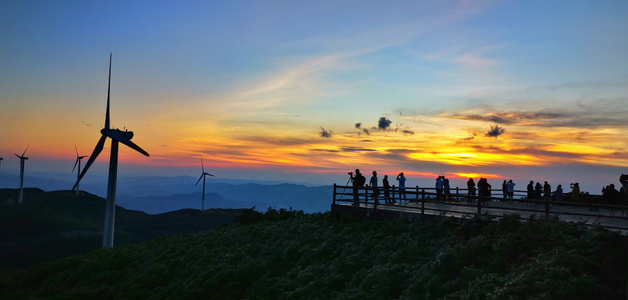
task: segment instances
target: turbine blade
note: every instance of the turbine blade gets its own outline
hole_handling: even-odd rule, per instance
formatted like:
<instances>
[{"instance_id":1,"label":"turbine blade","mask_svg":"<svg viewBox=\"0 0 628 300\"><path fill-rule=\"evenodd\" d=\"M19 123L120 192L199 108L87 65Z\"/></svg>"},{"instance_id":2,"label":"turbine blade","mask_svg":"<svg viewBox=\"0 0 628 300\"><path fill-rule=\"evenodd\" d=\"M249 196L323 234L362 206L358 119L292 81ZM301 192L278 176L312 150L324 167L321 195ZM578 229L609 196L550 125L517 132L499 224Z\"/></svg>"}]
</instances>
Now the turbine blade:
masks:
<instances>
[{"instance_id":1,"label":"turbine blade","mask_svg":"<svg viewBox=\"0 0 628 300\"><path fill-rule=\"evenodd\" d=\"M78 157L77 160L76 159L75 164L72 170L73 173L79 161Z\"/></svg>"},{"instance_id":2,"label":"turbine blade","mask_svg":"<svg viewBox=\"0 0 628 300\"><path fill-rule=\"evenodd\" d=\"M75 146L75 151L78 159L79 155L76 145Z\"/></svg>"},{"instance_id":3,"label":"turbine blade","mask_svg":"<svg viewBox=\"0 0 628 300\"><path fill-rule=\"evenodd\" d=\"M21 159L22 157L15 153L14 153L17 157Z\"/></svg>"},{"instance_id":4,"label":"turbine blade","mask_svg":"<svg viewBox=\"0 0 628 300\"><path fill-rule=\"evenodd\" d=\"M31 143L30 142L24 151L22 155L22 157L24 157L26 152L30 146Z\"/></svg>"},{"instance_id":5,"label":"turbine blade","mask_svg":"<svg viewBox=\"0 0 628 300\"><path fill-rule=\"evenodd\" d=\"M150 155L144 150L131 141L130 139L126 137L118 130L109 130L102 133L105 134L112 138L120 142L137 151L146 156Z\"/></svg>"},{"instance_id":6,"label":"turbine blade","mask_svg":"<svg viewBox=\"0 0 628 300\"><path fill-rule=\"evenodd\" d=\"M203 177L204 174L200 176L199 179L195 185L196 187L200 181Z\"/></svg>"},{"instance_id":7,"label":"turbine blade","mask_svg":"<svg viewBox=\"0 0 628 300\"><path fill-rule=\"evenodd\" d=\"M98 156L103 149L107 136L103 134L97 144L87 163L86 164L78 178L77 181L72 189L72 190L76 189L76 188L78 184L89 168Z\"/></svg>"},{"instance_id":8,"label":"turbine blade","mask_svg":"<svg viewBox=\"0 0 628 300\"><path fill-rule=\"evenodd\" d=\"M207 173L209 174L206 174L212 177L216 177L212 174Z\"/></svg>"},{"instance_id":9,"label":"turbine blade","mask_svg":"<svg viewBox=\"0 0 628 300\"><path fill-rule=\"evenodd\" d=\"M205 173L204 169L203 160L201 157L202 172Z\"/></svg>"},{"instance_id":10,"label":"turbine blade","mask_svg":"<svg viewBox=\"0 0 628 300\"><path fill-rule=\"evenodd\" d=\"M111 74L112 54L111 52L110 55L109 74L108 85L106 114L105 125L105 129L110 129L110 88Z\"/></svg>"}]
</instances>

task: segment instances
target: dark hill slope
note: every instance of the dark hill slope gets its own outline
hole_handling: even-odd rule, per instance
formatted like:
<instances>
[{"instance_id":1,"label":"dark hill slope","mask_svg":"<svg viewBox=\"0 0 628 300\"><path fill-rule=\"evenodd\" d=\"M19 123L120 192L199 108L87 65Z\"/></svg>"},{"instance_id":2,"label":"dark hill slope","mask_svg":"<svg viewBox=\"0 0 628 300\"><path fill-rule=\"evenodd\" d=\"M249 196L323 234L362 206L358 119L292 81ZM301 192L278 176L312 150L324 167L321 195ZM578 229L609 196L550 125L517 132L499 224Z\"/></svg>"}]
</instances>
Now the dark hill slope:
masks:
<instances>
[{"instance_id":1,"label":"dark hill slope","mask_svg":"<svg viewBox=\"0 0 628 300\"><path fill-rule=\"evenodd\" d=\"M264 216L250 210L239 219L241 224L222 227L204 232L159 238L148 242L99 251L36 266L32 269L0 274L0 288L5 299L35 298L108 299L118 298L145 299L518 299L626 299L626 237L602 230L591 230L552 220L534 220L524 223L513 217L506 217L498 222L442 219L410 224L399 220L373 221L348 220L331 221L328 214L304 215L298 212L269 210Z\"/></svg>"},{"instance_id":2,"label":"dark hill slope","mask_svg":"<svg viewBox=\"0 0 628 300\"><path fill-rule=\"evenodd\" d=\"M102 231L104 219L105 199L83 192L78 198L72 191L63 191L45 192L39 189L26 189L23 204L16 203L18 189L0 189L0 270L29 267L39 262L46 261L99 249L102 244ZM159 215L152 215L116 206L115 246L146 241L161 236L179 233L204 231L221 225L233 223L234 218L242 213L242 209L200 211L191 209L181 210Z\"/></svg>"}]
</instances>

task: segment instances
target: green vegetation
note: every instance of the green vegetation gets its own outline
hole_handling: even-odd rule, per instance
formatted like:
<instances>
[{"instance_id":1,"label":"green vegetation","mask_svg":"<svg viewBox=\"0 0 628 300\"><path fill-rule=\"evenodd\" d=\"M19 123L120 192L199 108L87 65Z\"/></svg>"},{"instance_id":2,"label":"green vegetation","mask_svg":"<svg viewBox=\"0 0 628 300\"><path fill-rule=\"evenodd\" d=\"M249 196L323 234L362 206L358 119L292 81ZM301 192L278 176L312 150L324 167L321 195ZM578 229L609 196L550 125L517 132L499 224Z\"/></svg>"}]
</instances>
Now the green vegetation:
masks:
<instances>
[{"instance_id":1,"label":"green vegetation","mask_svg":"<svg viewBox=\"0 0 628 300\"><path fill-rule=\"evenodd\" d=\"M53 260L101 249L105 199L86 193L77 198L72 191L45 192L39 189L26 189L23 204L16 204L18 189L0 189L0 271L31 267L37 263ZM234 222L235 217L242 214L243 209L212 210L201 211L190 209L182 210L156 215L149 215L142 212L116 207L115 246L144 242L161 236L189 232L200 232Z\"/></svg>"},{"instance_id":2,"label":"green vegetation","mask_svg":"<svg viewBox=\"0 0 628 300\"><path fill-rule=\"evenodd\" d=\"M7 272L0 275L0 288L5 299L34 298L110 299L115 298L172 299L418 299L626 299L627 237L601 229L589 229L551 219L534 219L521 223L516 216L504 218L497 222L443 218L411 224L402 220L368 221L347 217L333 218L328 214L305 214L301 211L269 210L264 214L250 210L236 219L240 223L199 233L190 233L158 238L150 241L102 250L41 264L31 269Z\"/></svg>"}]
</instances>

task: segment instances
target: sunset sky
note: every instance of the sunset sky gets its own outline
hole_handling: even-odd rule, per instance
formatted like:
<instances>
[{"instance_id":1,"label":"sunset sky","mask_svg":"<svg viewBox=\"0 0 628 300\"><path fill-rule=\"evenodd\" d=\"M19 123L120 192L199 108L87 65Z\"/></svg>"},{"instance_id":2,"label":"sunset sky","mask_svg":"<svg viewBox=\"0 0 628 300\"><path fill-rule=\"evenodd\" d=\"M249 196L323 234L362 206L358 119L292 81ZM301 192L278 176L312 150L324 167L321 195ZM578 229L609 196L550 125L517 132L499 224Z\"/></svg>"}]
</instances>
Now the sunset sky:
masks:
<instances>
[{"instance_id":1,"label":"sunset sky","mask_svg":"<svg viewBox=\"0 0 628 300\"><path fill-rule=\"evenodd\" d=\"M120 172L126 175L200 175L200 157L210 173L222 178L274 180L320 184L346 183L348 171L358 168L368 175L374 170L394 178L401 170L409 177L408 185L432 185L437 174L451 178L453 185L463 186L468 177L487 177L495 187L504 179L514 179L522 190L529 180L563 183L580 182L585 190L599 194L603 184L616 183L620 173L628 173L628 1L152 1L7 1L0 2L0 157L4 157L0 173L19 174L19 161L12 153L21 154L29 143L27 172L69 173L75 160L75 144L83 156L91 154L104 124L109 53L113 53L111 92L111 125L135 132L134 142L151 154L148 158L122 145L120 149ZM89 174L107 171L109 142Z\"/></svg>"}]
</instances>

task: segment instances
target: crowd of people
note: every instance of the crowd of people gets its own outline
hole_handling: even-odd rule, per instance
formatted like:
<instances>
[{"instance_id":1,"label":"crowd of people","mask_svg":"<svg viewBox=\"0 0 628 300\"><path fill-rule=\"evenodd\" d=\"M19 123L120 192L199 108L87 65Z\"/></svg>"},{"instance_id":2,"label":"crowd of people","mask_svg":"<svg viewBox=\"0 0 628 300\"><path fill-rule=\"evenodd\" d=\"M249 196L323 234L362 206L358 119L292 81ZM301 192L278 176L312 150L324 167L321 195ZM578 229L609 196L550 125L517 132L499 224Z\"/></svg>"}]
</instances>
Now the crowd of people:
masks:
<instances>
[{"instance_id":1,"label":"crowd of people","mask_svg":"<svg viewBox=\"0 0 628 300\"><path fill-rule=\"evenodd\" d=\"M557 185L554 191L547 180L542 184L539 182L530 181L527 186L527 199L534 200L541 200L561 202L564 200L565 193L561 184ZM378 182L377 172L373 171L370 180L366 184L366 177L360 173L360 169L356 169L355 173L351 172L348 173L352 182L354 205L359 205L359 188L368 187L372 190L371 196L376 204L379 204L380 188ZM476 184L472 177L467 182L467 202L495 200L501 201L491 197L492 187L487 178L480 178ZM602 200L604 204L622 204L622 199L628 199L624 186L618 191L613 184L610 184L602 189ZM451 190L449 179L443 175L439 175L436 179L434 187L437 200L451 201ZM502 195L501 199L506 200L513 200L516 185L511 178L510 180L504 180L501 187ZM391 197L391 186L387 175L384 175L381 188L384 194L383 199L386 204L395 204L395 197ZM398 200L407 200L406 189L406 178L402 172L396 176L398 196ZM570 201L579 202L581 193L579 183L570 183L571 192L570 195ZM620 182L628 181L628 175L621 175ZM529 202L528 205L533 205L533 202Z\"/></svg>"}]
</instances>

